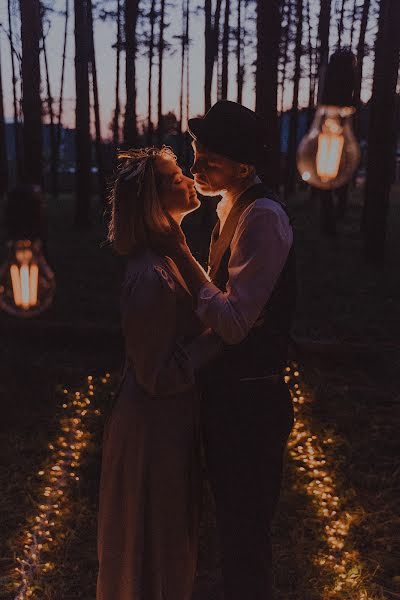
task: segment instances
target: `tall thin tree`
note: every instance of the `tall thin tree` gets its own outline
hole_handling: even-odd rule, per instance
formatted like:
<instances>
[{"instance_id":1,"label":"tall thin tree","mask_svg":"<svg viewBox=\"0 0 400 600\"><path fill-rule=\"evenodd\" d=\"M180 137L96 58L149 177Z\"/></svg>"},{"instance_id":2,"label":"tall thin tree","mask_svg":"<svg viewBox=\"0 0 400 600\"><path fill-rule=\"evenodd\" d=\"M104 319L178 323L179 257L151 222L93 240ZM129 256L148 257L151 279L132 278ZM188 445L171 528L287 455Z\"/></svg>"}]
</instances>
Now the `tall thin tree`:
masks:
<instances>
[{"instance_id":1,"label":"tall thin tree","mask_svg":"<svg viewBox=\"0 0 400 600\"><path fill-rule=\"evenodd\" d=\"M15 55L14 40L13 23L11 5L11 0L7 0L9 37L11 70L12 76L13 102L13 111L14 133L14 140L16 163L16 170L17 178L21 177L23 170L23 157L20 130L18 109L17 90L17 81L15 63Z\"/></svg>"},{"instance_id":2,"label":"tall thin tree","mask_svg":"<svg viewBox=\"0 0 400 600\"><path fill-rule=\"evenodd\" d=\"M280 30L280 0L257 0L257 46L256 69L256 110L263 120L265 141L268 152L264 162L264 169L260 168L260 173L272 188L278 189L280 180L280 157L279 130L277 110L278 65Z\"/></svg>"},{"instance_id":3,"label":"tall thin tree","mask_svg":"<svg viewBox=\"0 0 400 600\"><path fill-rule=\"evenodd\" d=\"M321 0L318 28L318 38L319 42L318 51L318 102L320 102L323 94L325 77L329 59L329 40L331 17L331 0ZM331 190L319 190L313 193L318 193L320 204L320 223L321 231L324 235L333 236L336 234L336 219L334 201Z\"/></svg>"},{"instance_id":4,"label":"tall thin tree","mask_svg":"<svg viewBox=\"0 0 400 600\"><path fill-rule=\"evenodd\" d=\"M190 0L187 0L186 9L186 39L187 43L186 58L186 118L188 122L190 113L190 40L189 36L190 30L189 31L190 23L190 8L189 4Z\"/></svg>"},{"instance_id":5,"label":"tall thin tree","mask_svg":"<svg viewBox=\"0 0 400 600\"><path fill-rule=\"evenodd\" d=\"M64 29L63 46L62 61L61 74L60 89L58 110L57 127L56 159L56 175L58 179L58 170L60 161L61 151L62 124L63 112L64 88L66 56L68 33L69 9L69 0L66 0L65 5L65 14ZM56 190L58 193L58 183L57 181Z\"/></svg>"},{"instance_id":6,"label":"tall thin tree","mask_svg":"<svg viewBox=\"0 0 400 600\"><path fill-rule=\"evenodd\" d=\"M180 38L181 44L181 60L180 83L179 110L179 131L182 136L183 120L183 109L184 87L185 68L186 48L185 29L186 31L186 16L185 12L186 8L186 0L182 0L181 10L182 20L182 29Z\"/></svg>"},{"instance_id":7,"label":"tall thin tree","mask_svg":"<svg viewBox=\"0 0 400 600\"><path fill-rule=\"evenodd\" d=\"M360 104L363 68L365 55L365 43L371 0L364 0L361 16L359 37L358 41L357 50L356 82L354 96L355 107L359 110Z\"/></svg>"},{"instance_id":8,"label":"tall thin tree","mask_svg":"<svg viewBox=\"0 0 400 600\"><path fill-rule=\"evenodd\" d=\"M368 156L365 207L365 237L364 256L366 261L378 264L384 262L387 221L389 209L389 201L390 189L393 178L393 168L397 134L395 124L397 95L396 90L399 68L400 38L398 34L400 21L400 4L398 0L381 0L380 6L379 25L376 44L373 86L371 102L368 144Z\"/></svg>"},{"instance_id":9,"label":"tall thin tree","mask_svg":"<svg viewBox=\"0 0 400 600\"><path fill-rule=\"evenodd\" d=\"M8 185L8 162L7 155L6 138L5 125L4 110L3 97L2 74L2 66L1 47L0 49L0 200L2 195L6 192Z\"/></svg>"},{"instance_id":10,"label":"tall thin tree","mask_svg":"<svg viewBox=\"0 0 400 600\"><path fill-rule=\"evenodd\" d=\"M134 147L137 143L138 130L137 129L137 108L136 71L136 62L137 46L136 31L138 18L139 0L125 0L125 39L126 61L125 75L126 91L126 103L124 121L124 144L129 147Z\"/></svg>"},{"instance_id":11,"label":"tall thin tree","mask_svg":"<svg viewBox=\"0 0 400 600\"><path fill-rule=\"evenodd\" d=\"M354 50L353 49L353 45L355 28L356 20L357 20L358 8L357 0L353 0L353 9L351 18L350 37L350 49Z\"/></svg>"},{"instance_id":12,"label":"tall thin tree","mask_svg":"<svg viewBox=\"0 0 400 600\"><path fill-rule=\"evenodd\" d=\"M344 30L345 12L345 6L346 0L342 0L341 3L341 9L339 14L338 27L338 39L337 48L340 50L342 46L342 39Z\"/></svg>"},{"instance_id":13,"label":"tall thin tree","mask_svg":"<svg viewBox=\"0 0 400 600\"><path fill-rule=\"evenodd\" d=\"M92 0L87 0L89 37L89 64L92 81L93 101L95 124L95 144L97 168L98 177L99 195L103 205L106 201L106 181L101 132L100 110L98 89L97 76L96 60L94 38L93 15Z\"/></svg>"},{"instance_id":14,"label":"tall thin tree","mask_svg":"<svg viewBox=\"0 0 400 600\"><path fill-rule=\"evenodd\" d=\"M22 60L22 74L23 94L22 103L24 119L23 128L24 154L24 178L27 182L42 185L43 181L42 160L42 122L40 88L41 79L40 77L39 44L41 33L40 4L39 0L31 0L27 2L20 2L21 20Z\"/></svg>"},{"instance_id":15,"label":"tall thin tree","mask_svg":"<svg viewBox=\"0 0 400 600\"><path fill-rule=\"evenodd\" d=\"M79 227L88 227L90 223L91 172L91 153L90 120L89 81L88 69L89 65L89 41L88 8L86 0L74 0L75 30L75 69L76 91L76 131L75 135L76 141L76 190L75 225Z\"/></svg>"},{"instance_id":16,"label":"tall thin tree","mask_svg":"<svg viewBox=\"0 0 400 600\"><path fill-rule=\"evenodd\" d=\"M159 67L158 72L158 116L157 131L158 143L161 145L163 141L164 131L164 126L162 110L163 106L163 65L165 45L164 35L165 27L165 9L166 5L165 0L161 0L160 9L160 19L159 30L158 51Z\"/></svg>"},{"instance_id":17,"label":"tall thin tree","mask_svg":"<svg viewBox=\"0 0 400 600\"><path fill-rule=\"evenodd\" d=\"M205 99L205 112L207 112L211 106L211 95L214 67L218 54L219 28L222 0L216 0L216 5L214 15L212 11L212 0L204 0L205 22L205 85L204 89Z\"/></svg>"},{"instance_id":18,"label":"tall thin tree","mask_svg":"<svg viewBox=\"0 0 400 600\"><path fill-rule=\"evenodd\" d=\"M149 51L148 62L149 75L148 84L148 118L147 141L148 145L151 145L153 142L153 132L154 128L152 118L152 94L153 82L152 84L153 68L154 53L155 41L154 37L155 25L156 14L155 5L155 0L151 0L151 4L149 16L150 26Z\"/></svg>"},{"instance_id":19,"label":"tall thin tree","mask_svg":"<svg viewBox=\"0 0 400 600\"><path fill-rule=\"evenodd\" d=\"M50 162L51 184L52 195L56 198L57 194L58 179L57 176L57 141L53 103L54 102L51 90L51 84L48 63L48 59L46 41L46 34L44 30L44 22L45 13L42 4L41 9L41 24L42 46L45 68L47 95L47 104L50 123Z\"/></svg>"},{"instance_id":20,"label":"tall thin tree","mask_svg":"<svg viewBox=\"0 0 400 600\"><path fill-rule=\"evenodd\" d=\"M309 88L308 109L308 113L307 117L308 125L311 125L312 118L314 113L315 85L314 66L314 50L312 36L311 9L311 0L306 0L306 15L308 34L308 50L309 72Z\"/></svg>"},{"instance_id":21,"label":"tall thin tree","mask_svg":"<svg viewBox=\"0 0 400 600\"><path fill-rule=\"evenodd\" d=\"M331 8L331 0L321 0L318 28L318 38L319 42L318 49L318 100L320 100L322 94L325 74L329 59L329 38L330 30Z\"/></svg>"},{"instance_id":22,"label":"tall thin tree","mask_svg":"<svg viewBox=\"0 0 400 600\"><path fill-rule=\"evenodd\" d=\"M117 7L116 16L117 26L116 49L116 72L115 95L115 103L113 125L113 142L114 148L117 148L119 144L120 116L121 109L120 100L120 78L121 38L121 0L117 0Z\"/></svg>"},{"instance_id":23,"label":"tall thin tree","mask_svg":"<svg viewBox=\"0 0 400 600\"><path fill-rule=\"evenodd\" d=\"M242 29L242 0L237 0L237 16L236 39L236 51L237 73L237 102L242 103L243 88L244 80L244 66L242 60L242 49L243 47L242 36L244 32Z\"/></svg>"},{"instance_id":24,"label":"tall thin tree","mask_svg":"<svg viewBox=\"0 0 400 600\"><path fill-rule=\"evenodd\" d=\"M296 159L297 139L299 107L299 93L301 73L302 39L303 30L302 26L303 20L303 0L296 0L296 19L297 23L295 45L295 63L293 83L293 87L292 106L290 114L289 135L286 167L285 190L285 197L288 198L290 193L294 193L296 176Z\"/></svg>"},{"instance_id":25,"label":"tall thin tree","mask_svg":"<svg viewBox=\"0 0 400 600\"><path fill-rule=\"evenodd\" d=\"M227 99L228 95L228 80L229 58L229 47L230 27L229 23L230 11L230 0L225 0L224 26L223 27L222 50L222 60L221 83L221 99Z\"/></svg>"},{"instance_id":26,"label":"tall thin tree","mask_svg":"<svg viewBox=\"0 0 400 600\"><path fill-rule=\"evenodd\" d=\"M286 83L286 79L289 56L289 51L291 27L292 9L291 0L287 0L284 6L285 20L285 25L282 24L281 28L282 54L281 60L282 64L281 75L281 90L280 109L281 119L280 123L282 129L282 117L284 110L284 103Z\"/></svg>"}]
</instances>

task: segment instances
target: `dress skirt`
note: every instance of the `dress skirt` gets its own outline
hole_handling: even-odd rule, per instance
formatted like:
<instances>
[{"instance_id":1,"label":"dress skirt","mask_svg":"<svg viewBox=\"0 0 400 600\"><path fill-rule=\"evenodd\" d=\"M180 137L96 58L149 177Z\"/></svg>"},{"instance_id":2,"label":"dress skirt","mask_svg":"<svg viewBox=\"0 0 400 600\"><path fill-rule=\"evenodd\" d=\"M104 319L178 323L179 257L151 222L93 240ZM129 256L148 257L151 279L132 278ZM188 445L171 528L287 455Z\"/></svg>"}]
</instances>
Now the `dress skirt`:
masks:
<instances>
[{"instance_id":1,"label":"dress skirt","mask_svg":"<svg viewBox=\"0 0 400 600\"><path fill-rule=\"evenodd\" d=\"M195 579L198 538L199 506L201 495L199 419L199 400L195 388L161 397L151 397L137 384L133 372L128 370L112 413L104 431L98 526L98 548L99 568L96 600L190 600Z\"/></svg>"}]
</instances>

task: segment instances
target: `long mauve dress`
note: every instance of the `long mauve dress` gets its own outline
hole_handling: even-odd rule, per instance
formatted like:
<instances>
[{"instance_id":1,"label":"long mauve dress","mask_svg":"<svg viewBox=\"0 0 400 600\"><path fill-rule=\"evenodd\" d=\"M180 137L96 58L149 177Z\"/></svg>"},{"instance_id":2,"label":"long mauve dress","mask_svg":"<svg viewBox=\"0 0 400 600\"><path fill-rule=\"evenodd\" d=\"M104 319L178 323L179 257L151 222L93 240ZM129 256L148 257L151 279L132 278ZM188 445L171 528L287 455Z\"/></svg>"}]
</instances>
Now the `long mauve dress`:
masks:
<instances>
[{"instance_id":1,"label":"long mauve dress","mask_svg":"<svg viewBox=\"0 0 400 600\"><path fill-rule=\"evenodd\" d=\"M192 310L192 299L171 260L161 258L148 249L129 260L121 298L122 324L126 347L126 366L121 388L104 433L98 521L98 548L99 568L96 600L190 600L196 571L200 493L200 454L199 399L195 385L192 365L183 344L200 334L203 328Z\"/></svg>"}]
</instances>

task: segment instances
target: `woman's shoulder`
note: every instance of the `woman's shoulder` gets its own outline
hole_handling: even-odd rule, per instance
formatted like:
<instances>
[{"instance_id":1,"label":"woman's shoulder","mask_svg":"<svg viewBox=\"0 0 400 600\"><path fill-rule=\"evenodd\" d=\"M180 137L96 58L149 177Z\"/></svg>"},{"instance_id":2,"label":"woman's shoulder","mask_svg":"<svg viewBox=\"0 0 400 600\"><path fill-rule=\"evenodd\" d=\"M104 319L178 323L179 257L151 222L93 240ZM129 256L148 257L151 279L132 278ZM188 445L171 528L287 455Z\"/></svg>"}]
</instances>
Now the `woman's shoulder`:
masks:
<instances>
[{"instance_id":1,"label":"woman's shoulder","mask_svg":"<svg viewBox=\"0 0 400 600\"><path fill-rule=\"evenodd\" d=\"M174 282L168 271L165 259L150 249L146 248L135 255L129 258L126 269L123 285L123 290L128 291L131 293L140 285L141 290L144 286L150 292L156 292L165 288L172 290L176 289Z\"/></svg>"}]
</instances>

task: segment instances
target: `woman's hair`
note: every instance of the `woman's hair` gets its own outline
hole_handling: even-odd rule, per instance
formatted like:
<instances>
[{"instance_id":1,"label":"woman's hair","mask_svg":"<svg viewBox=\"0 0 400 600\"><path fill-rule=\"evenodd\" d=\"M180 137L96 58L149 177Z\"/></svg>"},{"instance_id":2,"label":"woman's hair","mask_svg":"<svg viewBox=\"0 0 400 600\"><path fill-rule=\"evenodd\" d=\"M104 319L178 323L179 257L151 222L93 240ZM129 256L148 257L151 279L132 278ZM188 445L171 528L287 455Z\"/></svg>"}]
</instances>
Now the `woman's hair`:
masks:
<instances>
[{"instance_id":1,"label":"woman's hair","mask_svg":"<svg viewBox=\"0 0 400 600\"><path fill-rule=\"evenodd\" d=\"M170 224L161 204L159 192L162 177L155 164L156 158L164 158L176 160L176 156L169 147L164 146L160 149L153 147L123 151L118 154L118 159L123 161L119 168L118 173L110 194L109 201L111 208L111 217L108 229L108 242L112 243L116 252L121 255L130 255L134 253L140 248L149 244L151 235L170 231Z\"/></svg>"}]
</instances>

